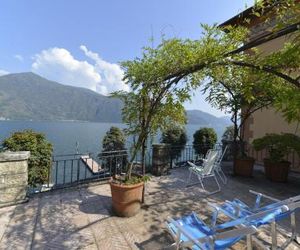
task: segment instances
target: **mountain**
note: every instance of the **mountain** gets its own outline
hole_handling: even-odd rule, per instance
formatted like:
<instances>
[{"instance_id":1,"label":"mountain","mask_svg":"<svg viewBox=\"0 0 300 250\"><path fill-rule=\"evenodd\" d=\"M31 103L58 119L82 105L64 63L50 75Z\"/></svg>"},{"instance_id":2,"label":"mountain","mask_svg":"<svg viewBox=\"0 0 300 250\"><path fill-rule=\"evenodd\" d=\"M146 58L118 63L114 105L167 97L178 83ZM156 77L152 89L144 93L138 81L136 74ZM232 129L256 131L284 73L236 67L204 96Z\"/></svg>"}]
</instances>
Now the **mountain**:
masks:
<instances>
[{"instance_id":1,"label":"mountain","mask_svg":"<svg viewBox=\"0 0 300 250\"><path fill-rule=\"evenodd\" d=\"M122 102L117 99L104 96L87 89L63 85L53 81L50 81L29 71L28 73L19 73L0 76L0 119L7 118L13 120L75 120L101 122L121 122L121 114ZM228 117L224 117L218 118L205 112L198 110L187 110L188 123L203 126L210 126L223 128L230 123Z\"/></svg>"},{"instance_id":2,"label":"mountain","mask_svg":"<svg viewBox=\"0 0 300 250\"><path fill-rule=\"evenodd\" d=\"M74 87L63 85L53 81L50 81L35 74L30 73L22 73L5 75L0 77L0 117L22 120L76 120L102 122L121 122L121 111L122 103L120 100L107 97L96 93L87 89Z\"/></svg>"},{"instance_id":3,"label":"mountain","mask_svg":"<svg viewBox=\"0 0 300 250\"><path fill-rule=\"evenodd\" d=\"M189 124L194 124L206 126L211 127L219 127L223 128L232 124L229 117L225 116L221 117L217 117L208 113L198 110L188 110L186 111L187 115L187 119Z\"/></svg>"}]
</instances>

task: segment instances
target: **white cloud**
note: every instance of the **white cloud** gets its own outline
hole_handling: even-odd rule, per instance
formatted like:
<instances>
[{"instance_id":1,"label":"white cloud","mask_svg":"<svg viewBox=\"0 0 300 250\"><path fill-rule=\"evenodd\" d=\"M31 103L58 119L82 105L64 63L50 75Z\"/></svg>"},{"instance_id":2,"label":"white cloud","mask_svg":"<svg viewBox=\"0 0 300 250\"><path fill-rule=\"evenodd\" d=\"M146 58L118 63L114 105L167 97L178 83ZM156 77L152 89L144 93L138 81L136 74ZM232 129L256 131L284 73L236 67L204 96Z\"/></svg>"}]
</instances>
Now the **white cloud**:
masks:
<instances>
[{"instance_id":1,"label":"white cloud","mask_svg":"<svg viewBox=\"0 0 300 250\"><path fill-rule=\"evenodd\" d=\"M5 70L0 69L0 76L5 75L11 73Z\"/></svg>"},{"instance_id":2,"label":"white cloud","mask_svg":"<svg viewBox=\"0 0 300 250\"><path fill-rule=\"evenodd\" d=\"M34 56L34 61L32 65L32 71L45 77L52 80L65 84L80 87L84 87L96 91L97 87L101 80L100 74L95 70L94 66L85 61L80 61L75 59L68 50L61 48L55 48L57 47L44 50Z\"/></svg>"},{"instance_id":3,"label":"white cloud","mask_svg":"<svg viewBox=\"0 0 300 250\"><path fill-rule=\"evenodd\" d=\"M21 62L25 61L24 60L23 56L19 54L15 54L17 55L14 55L14 58Z\"/></svg>"},{"instance_id":4,"label":"white cloud","mask_svg":"<svg viewBox=\"0 0 300 250\"><path fill-rule=\"evenodd\" d=\"M94 64L84 61L77 60L69 51L63 48L51 48L42 51L33 57L32 71L51 80L53 80L65 84L74 86L87 88L100 93L106 95L115 90L129 90L128 86L122 82L123 72L119 65L107 62L101 59L98 54L90 51L84 46L80 46L80 49L83 50L86 56L94 61Z\"/></svg>"},{"instance_id":5,"label":"white cloud","mask_svg":"<svg viewBox=\"0 0 300 250\"><path fill-rule=\"evenodd\" d=\"M92 59L95 63L95 67L97 71L101 74L102 79L101 83L99 87L104 88L106 88L109 93L118 90L122 90L129 91L129 86L123 82L122 78L123 80L124 73L120 66L118 64L110 63L105 61L96 53L89 50L88 49L85 45L81 45L80 48L88 58Z\"/></svg>"}]
</instances>

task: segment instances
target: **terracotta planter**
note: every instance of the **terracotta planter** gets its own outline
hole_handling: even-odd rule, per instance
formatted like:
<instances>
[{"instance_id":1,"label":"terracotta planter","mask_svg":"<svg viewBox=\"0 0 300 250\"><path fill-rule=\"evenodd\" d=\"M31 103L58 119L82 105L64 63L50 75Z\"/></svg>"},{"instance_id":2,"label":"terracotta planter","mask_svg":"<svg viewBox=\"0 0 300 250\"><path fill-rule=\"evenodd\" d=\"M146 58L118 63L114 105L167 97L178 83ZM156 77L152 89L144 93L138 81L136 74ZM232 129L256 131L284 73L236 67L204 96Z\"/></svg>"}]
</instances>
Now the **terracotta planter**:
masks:
<instances>
[{"instance_id":1,"label":"terracotta planter","mask_svg":"<svg viewBox=\"0 0 300 250\"><path fill-rule=\"evenodd\" d=\"M286 161L278 162L273 162L268 159L264 159L264 163L265 173L266 177L272 181L277 182L287 182L290 165L291 163Z\"/></svg>"},{"instance_id":2,"label":"terracotta planter","mask_svg":"<svg viewBox=\"0 0 300 250\"><path fill-rule=\"evenodd\" d=\"M111 182L110 183L112 198L112 204L113 210L118 216L125 217L129 217L133 216L139 212L141 206L143 189L144 187L144 182L138 184L132 185L122 185Z\"/></svg>"},{"instance_id":3,"label":"terracotta planter","mask_svg":"<svg viewBox=\"0 0 300 250\"><path fill-rule=\"evenodd\" d=\"M253 168L255 160L252 158L246 158L242 159L236 159L235 162L235 167L234 171L236 175L247 177L252 177L253 173Z\"/></svg>"},{"instance_id":4,"label":"terracotta planter","mask_svg":"<svg viewBox=\"0 0 300 250\"><path fill-rule=\"evenodd\" d=\"M266 178L270 180L272 179L271 168L272 170L272 162L268 159L264 159L264 170Z\"/></svg>"}]
</instances>

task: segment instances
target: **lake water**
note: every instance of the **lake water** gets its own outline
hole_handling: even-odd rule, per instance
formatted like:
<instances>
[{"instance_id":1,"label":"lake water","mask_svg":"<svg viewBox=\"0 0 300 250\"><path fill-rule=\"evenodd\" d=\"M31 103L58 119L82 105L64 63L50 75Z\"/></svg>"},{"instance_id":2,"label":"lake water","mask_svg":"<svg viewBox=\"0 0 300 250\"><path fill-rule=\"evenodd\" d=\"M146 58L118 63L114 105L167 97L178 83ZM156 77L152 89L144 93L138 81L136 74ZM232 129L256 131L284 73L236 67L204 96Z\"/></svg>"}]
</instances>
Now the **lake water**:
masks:
<instances>
[{"instance_id":1,"label":"lake water","mask_svg":"<svg viewBox=\"0 0 300 250\"><path fill-rule=\"evenodd\" d=\"M78 146L79 152L90 152L95 153L100 152L103 138L105 134L110 128L112 126L116 126L120 128L125 128L125 124L113 123L105 123L83 122L70 122L64 121L54 122L44 121L42 122L38 121L0 121L0 141L8 137L11 133L25 129L32 129L36 131L44 133L48 139L54 146L54 154L72 154L76 152L76 144L78 141ZM186 125L186 129L189 141L188 143L192 143L194 132L202 126L196 125ZM218 128L216 131L218 135L218 139L220 139L225 128L223 129ZM159 136L154 139L154 143L159 141ZM128 140L127 144L130 144L130 140Z\"/></svg>"}]
</instances>

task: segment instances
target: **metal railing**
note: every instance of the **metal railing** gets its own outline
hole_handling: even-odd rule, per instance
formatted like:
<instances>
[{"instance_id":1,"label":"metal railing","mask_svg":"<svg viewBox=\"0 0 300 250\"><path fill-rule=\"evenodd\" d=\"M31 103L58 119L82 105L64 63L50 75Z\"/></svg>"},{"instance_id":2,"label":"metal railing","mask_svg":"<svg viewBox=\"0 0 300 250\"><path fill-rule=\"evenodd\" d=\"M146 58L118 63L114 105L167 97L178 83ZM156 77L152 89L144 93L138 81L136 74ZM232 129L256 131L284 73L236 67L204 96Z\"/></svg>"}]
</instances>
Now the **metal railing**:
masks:
<instances>
[{"instance_id":1,"label":"metal railing","mask_svg":"<svg viewBox=\"0 0 300 250\"><path fill-rule=\"evenodd\" d=\"M37 187L30 187L28 192L33 193L47 191L53 189L63 188L90 182L103 181L109 180L111 176L124 174L126 172L126 168L130 154L127 150L122 150L118 151L100 152L100 154L90 153L81 153L58 155L52 156L52 163L48 170L48 181L42 185L38 185ZM140 160L142 158L138 154L134 162L134 171L141 173L142 167ZM151 163L150 154L147 152L145 160L145 166L149 169L149 164Z\"/></svg>"},{"instance_id":2,"label":"metal railing","mask_svg":"<svg viewBox=\"0 0 300 250\"><path fill-rule=\"evenodd\" d=\"M52 163L48 170L48 178L47 182L37 187L28 188L30 193L42 192L48 190L68 187L85 183L100 181L106 181L116 174L120 175L125 173L130 154L131 153L126 150L102 152L100 154L90 153L80 153L60 155L56 155L52 157ZM186 145L182 147L169 147L169 160L171 168L183 166L189 161L195 161L201 157L195 150L194 145ZM151 172L152 168L152 148L146 149L145 162L146 172ZM141 174L142 170L141 155L137 153L133 166L133 172Z\"/></svg>"},{"instance_id":3,"label":"metal railing","mask_svg":"<svg viewBox=\"0 0 300 250\"><path fill-rule=\"evenodd\" d=\"M169 148L170 168L186 166L188 160L189 161L197 162L199 159L204 158L205 152L211 148L209 145L186 145L182 146L170 146ZM218 143L216 143L214 147L214 148L218 148L222 147L222 144Z\"/></svg>"}]
</instances>

